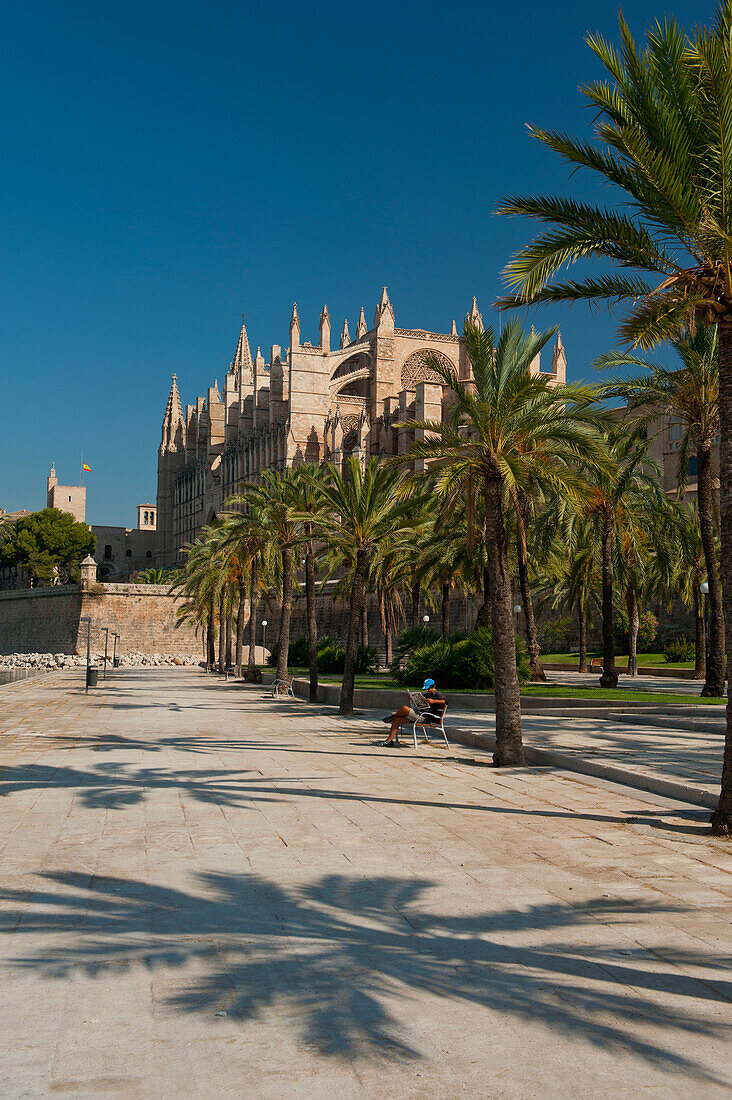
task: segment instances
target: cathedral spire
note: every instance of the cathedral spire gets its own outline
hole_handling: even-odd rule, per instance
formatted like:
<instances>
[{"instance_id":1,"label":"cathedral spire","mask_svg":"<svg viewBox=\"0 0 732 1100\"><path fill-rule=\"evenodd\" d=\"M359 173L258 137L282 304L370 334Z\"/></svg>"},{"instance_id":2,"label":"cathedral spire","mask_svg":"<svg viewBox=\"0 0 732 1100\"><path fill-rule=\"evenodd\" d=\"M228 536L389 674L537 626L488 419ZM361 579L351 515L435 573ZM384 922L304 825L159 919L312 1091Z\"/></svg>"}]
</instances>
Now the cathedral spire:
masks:
<instances>
[{"instance_id":1,"label":"cathedral spire","mask_svg":"<svg viewBox=\"0 0 732 1100\"><path fill-rule=\"evenodd\" d=\"M456 324L456 322L453 318L450 335L456 337L458 336Z\"/></svg>"},{"instance_id":2,"label":"cathedral spire","mask_svg":"<svg viewBox=\"0 0 732 1100\"><path fill-rule=\"evenodd\" d=\"M252 360L244 318L244 314L242 314L242 323L237 346L233 362L231 366L231 373L243 377L247 380L251 380L253 372L253 367Z\"/></svg>"},{"instance_id":3,"label":"cathedral spire","mask_svg":"<svg viewBox=\"0 0 732 1100\"><path fill-rule=\"evenodd\" d=\"M177 384L177 375L173 372L170 391L162 426L162 441L164 445L170 446L174 443L178 427L183 424L183 414Z\"/></svg>"},{"instance_id":4,"label":"cathedral spire","mask_svg":"<svg viewBox=\"0 0 732 1100\"><path fill-rule=\"evenodd\" d=\"M344 321L343 329L340 340L340 348L342 349L348 346L351 342L347 318Z\"/></svg>"},{"instance_id":5,"label":"cathedral spire","mask_svg":"<svg viewBox=\"0 0 732 1100\"><path fill-rule=\"evenodd\" d=\"M356 340L360 339L368 332L365 317L364 308L361 306L356 332Z\"/></svg>"},{"instance_id":6,"label":"cathedral spire","mask_svg":"<svg viewBox=\"0 0 732 1100\"><path fill-rule=\"evenodd\" d=\"M557 379L563 382L566 380L566 371L567 361L560 330L558 330L553 352L551 366L552 373L557 376Z\"/></svg>"}]
</instances>

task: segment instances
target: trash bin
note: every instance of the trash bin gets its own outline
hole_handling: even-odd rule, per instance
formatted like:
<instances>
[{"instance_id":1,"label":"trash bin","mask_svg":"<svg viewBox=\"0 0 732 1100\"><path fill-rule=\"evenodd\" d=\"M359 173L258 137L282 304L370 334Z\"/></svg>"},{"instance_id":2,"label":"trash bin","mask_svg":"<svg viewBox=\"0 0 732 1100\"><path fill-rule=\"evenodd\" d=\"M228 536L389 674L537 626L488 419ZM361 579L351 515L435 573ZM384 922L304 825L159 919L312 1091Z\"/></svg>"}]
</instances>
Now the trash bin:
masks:
<instances>
[{"instance_id":1,"label":"trash bin","mask_svg":"<svg viewBox=\"0 0 732 1100\"><path fill-rule=\"evenodd\" d=\"M95 688L98 684L98 679L99 669L95 666L90 666L87 668L86 679L86 684L87 688Z\"/></svg>"},{"instance_id":2,"label":"trash bin","mask_svg":"<svg viewBox=\"0 0 732 1100\"><path fill-rule=\"evenodd\" d=\"M118 657L114 657L113 662L113 667L116 668L120 666L120 658Z\"/></svg>"}]
</instances>

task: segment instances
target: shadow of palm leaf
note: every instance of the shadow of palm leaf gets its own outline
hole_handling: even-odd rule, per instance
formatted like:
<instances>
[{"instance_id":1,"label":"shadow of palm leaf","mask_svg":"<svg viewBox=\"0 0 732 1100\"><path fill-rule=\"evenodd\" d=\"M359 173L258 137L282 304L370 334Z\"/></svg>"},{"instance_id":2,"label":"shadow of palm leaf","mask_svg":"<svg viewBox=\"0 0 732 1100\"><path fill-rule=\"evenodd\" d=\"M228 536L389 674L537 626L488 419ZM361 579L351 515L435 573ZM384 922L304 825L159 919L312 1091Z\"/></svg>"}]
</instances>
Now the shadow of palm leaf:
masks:
<instances>
[{"instance_id":1,"label":"shadow of palm leaf","mask_svg":"<svg viewBox=\"0 0 732 1100\"><path fill-rule=\"evenodd\" d=\"M595 898L579 906L557 903L471 914L437 912L428 906L431 881L385 877L372 880L333 874L290 890L263 876L210 873L197 876L198 891L187 892L128 879L92 877L69 872L45 875L50 888L36 892L28 909L26 893L1 888L0 931L50 935L51 948L13 960L15 965L55 978L69 978L79 969L96 976L131 967L193 972L167 993L169 1008L191 1014L222 1012L245 1021L273 1011L325 1055L418 1059L420 1047L394 1009L425 993L467 1010L480 1005L613 1051L620 1045L640 1059L727 1085L683 1053L682 1036L704 1036L721 1042L731 1036L722 1016L700 1011L705 1005L726 1006L732 998L732 985L720 977L725 960L714 953L627 949L622 923L636 924L641 914L683 912L671 906ZM582 945L582 925L596 929L600 921L607 933L604 944ZM701 976L691 978L681 965Z\"/></svg>"}]
</instances>

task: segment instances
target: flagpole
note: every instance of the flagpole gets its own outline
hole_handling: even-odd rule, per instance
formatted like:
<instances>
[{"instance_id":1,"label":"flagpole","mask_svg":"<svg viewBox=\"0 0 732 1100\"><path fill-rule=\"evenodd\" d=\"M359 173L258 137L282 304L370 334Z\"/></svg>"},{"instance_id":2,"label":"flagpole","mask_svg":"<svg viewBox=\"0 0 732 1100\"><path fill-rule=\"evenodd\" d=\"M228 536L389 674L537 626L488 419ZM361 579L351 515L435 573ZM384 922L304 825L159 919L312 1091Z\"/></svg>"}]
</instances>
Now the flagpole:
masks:
<instances>
[{"instance_id":1,"label":"flagpole","mask_svg":"<svg viewBox=\"0 0 732 1100\"><path fill-rule=\"evenodd\" d=\"M81 455L80 468L80 487L83 486L83 475L84 471L83 468L84 464L83 455L83 451Z\"/></svg>"}]
</instances>

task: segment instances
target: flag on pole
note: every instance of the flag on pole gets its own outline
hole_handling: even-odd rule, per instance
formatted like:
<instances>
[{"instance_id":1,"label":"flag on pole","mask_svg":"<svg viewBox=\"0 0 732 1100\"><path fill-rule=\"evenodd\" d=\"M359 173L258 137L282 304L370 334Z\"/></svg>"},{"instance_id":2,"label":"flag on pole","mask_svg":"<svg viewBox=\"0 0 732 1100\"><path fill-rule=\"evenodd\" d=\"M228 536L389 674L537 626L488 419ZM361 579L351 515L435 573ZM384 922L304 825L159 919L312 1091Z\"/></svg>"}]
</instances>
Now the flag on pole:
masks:
<instances>
[{"instance_id":1,"label":"flag on pole","mask_svg":"<svg viewBox=\"0 0 732 1100\"><path fill-rule=\"evenodd\" d=\"M84 462L83 464L82 462L82 467L83 471L87 472L91 472L91 467Z\"/></svg>"}]
</instances>

